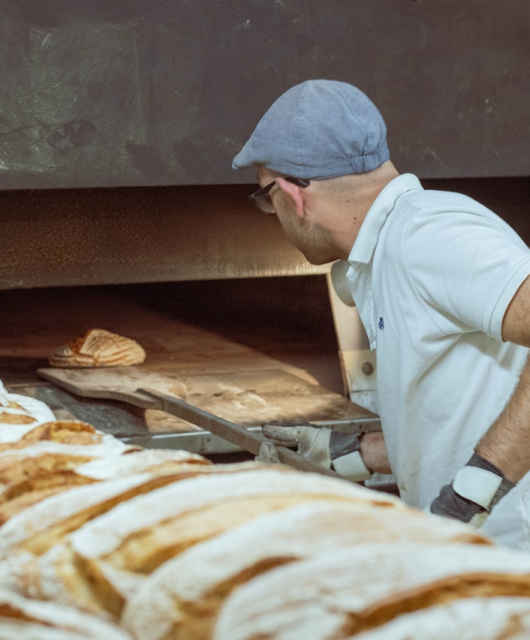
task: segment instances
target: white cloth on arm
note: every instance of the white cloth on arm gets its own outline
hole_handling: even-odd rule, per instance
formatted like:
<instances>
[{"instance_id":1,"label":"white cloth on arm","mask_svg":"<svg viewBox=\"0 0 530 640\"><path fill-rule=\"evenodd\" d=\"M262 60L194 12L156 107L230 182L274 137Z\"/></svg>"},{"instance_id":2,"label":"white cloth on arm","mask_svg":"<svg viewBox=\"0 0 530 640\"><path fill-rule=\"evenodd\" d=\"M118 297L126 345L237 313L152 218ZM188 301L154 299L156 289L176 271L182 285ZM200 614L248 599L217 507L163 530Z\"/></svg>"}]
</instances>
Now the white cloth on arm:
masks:
<instances>
[{"instance_id":1,"label":"white cloth on arm","mask_svg":"<svg viewBox=\"0 0 530 640\"><path fill-rule=\"evenodd\" d=\"M391 465L403 499L408 504L426 510L443 485L450 483L472 454L474 447L507 402L519 378L528 350L514 344L502 342L501 331L504 313L517 289L530 274L530 251L517 234L497 215L467 196L446 192L424 190L416 176L405 174L395 179L381 192L369 212L349 257L350 267L348 274L354 299L377 359L377 389L378 405ZM495 508L483 529L501 544L530 550L530 479L528 475Z\"/></svg>"}]
</instances>

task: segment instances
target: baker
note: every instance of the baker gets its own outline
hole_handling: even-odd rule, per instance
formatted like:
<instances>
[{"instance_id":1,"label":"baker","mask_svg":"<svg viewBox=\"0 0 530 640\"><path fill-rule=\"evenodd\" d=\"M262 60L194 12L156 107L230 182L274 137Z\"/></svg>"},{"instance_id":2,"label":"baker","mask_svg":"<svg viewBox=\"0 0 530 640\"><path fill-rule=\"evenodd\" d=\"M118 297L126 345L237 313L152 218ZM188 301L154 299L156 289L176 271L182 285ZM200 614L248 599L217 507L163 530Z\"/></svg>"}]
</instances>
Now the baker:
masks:
<instances>
[{"instance_id":1,"label":"baker","mask_svg":"<svg viewBox=\"0 0 530 640\"><path fill-rule=\"evenodd\" d=\"M299 453L354 480L367 479L372 472L393 473L404 503L481 527L502 545L530 550L530 403L530 364L526 364L530 333L530 250L512 228L493 212L465 195L424 189L414 174L400 174L390 160L383 117L367 96L351 84L328 80L309 80L291 88L269 108L232 164L237 169L256 166L261 188L250 197L262 212L276 215L288 240L314 265L343 259L349 263L348 282L372 349L376 350L377 402L383 432L352 435L311 427L264 427L264 433L276 443L298 445Z\"/></svg>"}]
</instances>

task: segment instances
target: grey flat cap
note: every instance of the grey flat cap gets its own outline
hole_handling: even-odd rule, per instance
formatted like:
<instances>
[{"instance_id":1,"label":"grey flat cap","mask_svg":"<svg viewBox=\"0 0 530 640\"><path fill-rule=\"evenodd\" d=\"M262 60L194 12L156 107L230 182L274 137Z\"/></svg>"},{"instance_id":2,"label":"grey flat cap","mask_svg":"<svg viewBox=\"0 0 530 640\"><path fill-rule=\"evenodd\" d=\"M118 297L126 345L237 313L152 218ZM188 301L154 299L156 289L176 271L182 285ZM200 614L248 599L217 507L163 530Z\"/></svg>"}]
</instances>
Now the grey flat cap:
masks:
<instances>
[{"instance_id":1,"label":"grey flat cap","mask_svg":"<svg viewBox=\"0 0 530 640\"><path fill-rule=\"evenodd\" d=\"M233 169L241 169L256 165L263 165L280 174L307 179L326 179L349 174L368 172L377 168L389 159L385 123L379 111L366 95L351 84L330 80L309 80L293 87L278 98L262 118L248 141L233 161Z\"/></svg>"}]
</instances>

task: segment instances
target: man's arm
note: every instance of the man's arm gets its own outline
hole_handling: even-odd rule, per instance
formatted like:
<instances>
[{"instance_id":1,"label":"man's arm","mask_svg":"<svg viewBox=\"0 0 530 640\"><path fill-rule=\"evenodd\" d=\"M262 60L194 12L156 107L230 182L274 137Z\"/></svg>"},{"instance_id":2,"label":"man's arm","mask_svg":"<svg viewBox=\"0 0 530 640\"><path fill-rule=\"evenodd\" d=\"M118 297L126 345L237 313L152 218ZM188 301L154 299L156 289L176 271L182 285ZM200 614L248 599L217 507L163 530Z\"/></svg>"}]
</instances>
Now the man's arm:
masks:
<instances>
[{"instance_id":1,"label":"man's arm","mask_svg":"<svg viewBox=\"0 0 530 640\"><path fill-rule=\"evenodd\" d=\"M360 451L362 459L369 470L373 473L390 474L392 473L389 462L383 433L380 431L366 433L362 436L360 444Z\"/></svg>"},{"instance_id":2,"label":"man's arm","mask_svg":"<svg viewBox=\"0 0 530 640\"><path fill-rule=\"evenodd\" d=\"M517 385L509 401L475 448L475 454L464 469L459 472L452 484L442 488L441 492L431 506L431 511L440 515L446 515L468 522L480 524L495 505L530 469L530 356L526 362ZM503 339L530 348L530 278L527 278L515 294L504 316L502 330ZM489 482L490 488L486 489Z\"/></svg>"},{"instance_id":3,"label":"man's arm","mask_svg":"<svg viewBox=\"0 0 530 640\"><path fill-rule=\"evenodd\" d=\"M507 478L516 484L530 469L530 359L528 359L513 394L506 406L476 447L475 451L501 469ZM502 330L503 339L530 348L530 278L527 278L515 294L504 316Z\"/></svg>"}]
</instances>

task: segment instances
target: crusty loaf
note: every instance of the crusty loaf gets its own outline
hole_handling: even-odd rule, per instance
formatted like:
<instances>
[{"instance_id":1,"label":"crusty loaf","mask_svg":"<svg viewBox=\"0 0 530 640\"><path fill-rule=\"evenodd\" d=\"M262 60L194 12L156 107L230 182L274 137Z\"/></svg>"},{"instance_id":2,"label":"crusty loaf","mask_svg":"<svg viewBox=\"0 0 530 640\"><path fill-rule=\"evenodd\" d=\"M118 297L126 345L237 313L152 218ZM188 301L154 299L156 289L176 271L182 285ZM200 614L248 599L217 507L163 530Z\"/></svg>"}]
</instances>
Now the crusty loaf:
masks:
<instances>
[{"instance_id":1,"label":"crusty loaf","mask_svg":"<svg viewBox=\"0 0 530 640\"><path fill-rule=\"evenodd\" d=\"M43 402L31 397L20 394L9 393L0 381L0 442L2 433L8 429L13 430L32 428L46 422L55 420L55 416L52 410Z\"/></svg>"},{"instance_id":2,"label":"crusty loaf","mask_svg":"<svg viewBox=\"0 0 530 640\"><path fill-rule=\"evenodd\" d=\"M461 598L480 596L530 596L530 556L524 553L478 545L433 545L395 544L391 545L363 545L355 549L347 548L277 568L240 586L224 603L217 620L213 636L215 640L243 640L253 638L268 640L292 637L293 629L302 638L338 640L381 625L403 613L422 609Z\"/></svg>"},{"instance_id":3,"label":"crusty loaf","mask_svg":"<svg viewBox=\"0 0 530 640\"><path fill-rule=\"evenodd\" d=\"M28 599L7 591L0 591L0 637L4 640L90 640L130 640L130 636L126 632L115 625L98 619L74 609L63 607L53 603L46 603Z\"/></svg>"},{"instance_id":4,"label":"crusty loaf","mask_svg":"<svg viewBox=\"0 0 530 640\"><path fill-rule=\"evenodd\" d=\"M137 445L128 445L110 435L100 444L69 444L45 440L41 440L30 444L29 446L19 450L12 448L0 451L0 462L13 456L21 458L37 457L47 453L57 453L67 455L79 455L92 458L108 457L114 455L119 455L138 450Z\"/></svg>"},{"instance_id":5,"label":"crusty loaf","mask_svg":"<svg viewBox=\"0 0 530 640\"><path fill-rule=\"evenodd\" d=\"M39 441L50 441L76 445L101 444L110 440L113 436L96 430L93 426L83 421L71 420L60 420L44 423L30 429L0 429L0 451L25 448Z\"/></svg>"},{"instance_id":6,"label":"crusty loaf","mask_svg":"<svg viewBox=\"0 0 530 640\"><path fill-rule=\"evenodd\" d=\"M46 498L77 486L96 482L97 478L75 473L75 468L99 457L105 456L109 464L113 464L111 459L128 451L126 445L111 436L104 436L99 444L70 444L46 440L40 440L28 443L28 447L7 449L0 452L0 525L6 523L10 518ZM83 429L79 432L90 435L90 431Z\"/></svg>"},{"instance_id":7,"label":"crusty loaf","mask_svg":"<svg viewBox=\"0 0 530 640\"><path fill-rule=\"evenodd\" d=\"M125 445L113 438L103 444L73 445L47 441L39 441L25 448L0 451L0 526L13 516L47 497L80 485L96 482L97 479L75 473L75 469L96 457L105 456L112 465L111 459L127 451Z\"/></svg>"},{"instance_id":8,"label":"crusty loaf","mask_svg":"<svg viewBox=\"0 0 530 640\"><path fill-rule=\"evenodd\" d=\"M78 583L89 583L112 613L119 617L124 603L134 590L134 585L168 559L197 543L250 520L261 514L309 501L322 500L378 503L384 508L405 509L397 499L370 491L349 483L313 474L295 472L286 468L256 468L255 463L248 463L245 471L229 470L220 464L216 473L205 474L170 485L120 504L104 515L93 520L71 534L67 543L74 552L75 566L57 570L48 560L50 556L46 554L41 558L42 566L49 573L78 573ZM58 587L58 597L63 597L64 587ZM76 595L69 586L70 597L75 599ZM54 584L60 586L60 574ZM46 597L55 598L49 591Z\"/></svg>"},{"instance_id":9,"label":"crusty loaf","mask_svg":"<svg viewBox=\"0 0 530 640\"><path fill-rule=\"evenodd\" d=\"M220 468L209 465L177 463L170 464L168 460L162 467L147 473L132 475L100 482L95 486L74 488L25 509L0 528L0 552L15 548L23 549L39 555L43 554L52 546L59 543L68 534L76 530L91 520L109 511L115 506L132 498L172 483L205 473L228 473L234 470L230 464ZM110 460L102 459L109 467L119 462L122 458L114 458ZM83 475L82 470L89 465L84 465L75 470L78 475ZM236 470L241 471L244 465L238 465ZM86 475L87 479L91 479L91 475Z\"/></svg>"},{"instance_id":10,"label":"crusty loaf","mask_svg":"<svg viewBox=\"0 0 530 640\"><path fill-rule=\"evenodd\" d=\"M182 450L147 449L130 455L118 457L111 465L104 459L97 459L90 462L77 469L78 473L97 479L104 480L147 472L160 472L165 473L179 468L183 465L202 465L214 466L208 459L198 454Z\"/></svg>"},{"instance_id":11,"label":"crusty loaf","mask_svg":"<svg viewBox=\"0 0 530 640\"><path fill-rule=\"evenodd\" d=\"M6 485L0 495L0 526L16 514L52 495L83 485L91 484L98 481L77 474L71 470L60 470L41 474Z\"/></svg>"},{"instance_id":12,"label":"crusty loaf","mask_svg":"<svg viewBox=\"0 0 530 640\"><path fill-rule=\"evenodd\" d=\"M33 593L30 593L32 584L38 584L38 580L34 576L34 572L38 569L37 562L37 558L31 553L19 550L8 552L0 552L0 592L6 591L11 591L25 596L33 597Z\"/></svg>"},{"instance_id":13,"label":"crusty loaf","mask_svg":"<svg viewBox=\"0 0 530 640\"><path fill-rule=\"evenodd\" d=\"M0 502L2 493L9 485L47 473L62 471L71 470L92 460L91 456L84 454L82 450L74 454L59 451L53 452L39 451L40 455L25 455L24 451L18 450L14 450L11 455L7 455L0 457Z\"/></svg>"},{"instance_id":14,"label":"crusty loaf","mask_svg":"<svg viewBox=\"0 0 530 640\"><path fill-rule=\"evenodd\" d=\"M411 509L395 511L367 504L312 502L260 516L247 523L197 545L164 564L152 574L128 603L123 613L122 623L135 637L161 640L165 638L203 640L209 637L212 622L222 602L236 586L276 566L343 547L374 543L390 545L404 541L420 544L447 543L491 544L489 540L471 527L449 520L430 517Z\"/></svg>"},{"instance_id":15,"label":"crusty loaf","mask_svg":"<svg viewBox=\"0 0 530 640\"><path fill-rule=\"evenodd\" d=\"M350 640L439 640L459 639L464 640L528 640L530 636L530 599L514 597L484 598L477 597L458 600L400 616L386 624L361 634L352 636Z\"/></svg>"},{"instance_id":16,"label":"crusty loaf","mask_svg":"<svg viewBox=\"0 0 530 640\"><path fill-rule=\"evenodd\" d=\"M57 349L49 358L50 365L57 367L92 367L133 365L142 363L145 359L145 351L136 341L102 329L93 328L87 331L85 335Z\"/></svg>"}]
</instances>

